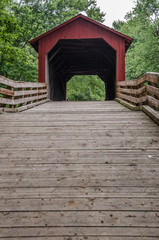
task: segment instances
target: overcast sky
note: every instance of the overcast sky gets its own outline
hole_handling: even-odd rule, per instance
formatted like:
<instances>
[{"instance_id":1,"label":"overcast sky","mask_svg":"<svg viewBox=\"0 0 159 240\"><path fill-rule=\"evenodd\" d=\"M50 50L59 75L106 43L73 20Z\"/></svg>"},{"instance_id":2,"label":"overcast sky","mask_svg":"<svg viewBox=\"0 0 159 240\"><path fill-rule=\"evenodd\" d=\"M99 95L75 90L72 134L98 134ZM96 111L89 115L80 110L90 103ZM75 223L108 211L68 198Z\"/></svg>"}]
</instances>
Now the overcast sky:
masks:
<instances>
[{"instance_id":1,"label":"overcast sky","mask_svg":"<svg viewBox=\"0 0 159 240\"><path fill-rule=\"evenodd\" d=\"M134 6L135 5L134 0L97 0L97 3L101 10L102 11L105 13L106 13L104 25L109 26L107 27L112 27L112 25L113 21L118 20L124 20L124 16L125 16L127 12L131 11Z\"/></svg>"}]
</instances>

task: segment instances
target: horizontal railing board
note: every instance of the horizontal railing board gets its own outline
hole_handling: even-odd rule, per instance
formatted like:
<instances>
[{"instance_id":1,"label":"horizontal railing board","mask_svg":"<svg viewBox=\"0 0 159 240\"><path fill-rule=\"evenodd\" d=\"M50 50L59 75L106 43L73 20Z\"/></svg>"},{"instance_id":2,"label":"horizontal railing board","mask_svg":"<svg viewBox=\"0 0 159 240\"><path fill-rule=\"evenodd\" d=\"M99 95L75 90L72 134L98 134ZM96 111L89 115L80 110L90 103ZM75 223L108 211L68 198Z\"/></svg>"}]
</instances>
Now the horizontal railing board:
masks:
<instances>
[{"instance_id":1,"label":"horizontal railing board","mask_svg":"<svg viewBox=\"0 0 159 240\"><path fill-rule=\"evenodd\" d=\"M137 95L141 94L146 91L146 86L144 86L138 89L133 89L119 88L118 86L117 91L118 92L125 93Z\"/></svg>"},{"instance_id":2,"label":"horizontal railing board","mask_svg":"<svg viewBox=\"0 0 159 240\"><path fill-rule=\"evenodd\" d=\"M145 74L146 76L146 81L157 84L159 84L159 73L149 73Z\"/></svg>"},{"instance_id":3,"label":"horizontal railing board","mask_svg":"<svg viewBox=\"0 0 159 240\"><path fill-rule=\"evenodd\" d=\"M127 100L136 104L142 103L146 101L146 96L140 97L138 98L126 95L119 93L117 93L117 97L123 99Z\"/></svg>"},{"instance_id":4,"label":"horizontal railing board","mask_svg":"<svg viewBox=\"0 0 159 240\"><path fill-rule=\"evenodd\" d=\"M159 88L157 88L153 86L147 85L146 87L147 93L152 94L153 96L153 94L158 97L159 97Z\"/></svg>"},{"instance_id":5,"label":"horizontal railing board","mask_svg":"<svg viewBox=\"0 0 159 240\"><path fill-rule=\"evenodd\" d=\"M137 104L140 104L141 110L142 110L157 123L159 123L159 116L155 108L159 108L159 73L147 73L135 80L126 81L117 83L117 101L124 105L132 110L136 110ZM132 104L134 107L128 105ZM146 106L147 107L149 108L147 110Z\"/></svg>"},{"instance_id":6,"label":"horizontal railing board","mask_svg":"<svg viewBox=\"0 0 159 240\"><path fill-rule=\"evenodd\" d=\"M5 98L0 98L0 104L5 104L14 105L14 100Z\"/></svg>"},{"instance_id":7,"label":"horizontal railing board","mask_svg":"<svg viewBox=\"0 0 159 240\"><path fill-rule=\"evenodd\" d=\"M4 111L7 112L20 112L34 107L47 102L50 100L47 99L46 99L33 103L27 104L27 105L16 108L4 108Z\"/></svg>"},{"instance_id":8,"label":"horizontal railing board","mask_svg":"<svg viewBox=\"0 0 159 240\"><path fill-rule=\"evenodd\" d=\"M159 125L159 112L156 111L152 108L148 106L143 106L142 109L144 113L145 113Z\"/></svg>"},{"instance_id":9,"label":"horizontal railing board","mask_svg":"<svg viewBox=\"0 0 159 240\"><path fill-rule=\"evenodd\" d=\"M19 99L14 100L14 105L19 104L25 103L33 101L38 100L45 98L47 98L47 94L43 94L45 95L34 96L25 98Z\"/></svg>"},{"instance_id":10,"label":"horizontal railing board","mask_svg":"<svg viewBox=\"0 0 159 240\"><path fill-rule=\"evenodd\" d=\"M37 100L44 98L47 98L47 94L45 94L43 95L35 96L24 98L17 99L15 100L4 98L0 98L0 103L3 104L15 105L29 102Z\"/></svg>"},{"instance_id":11,"label":"horizontal railing board","mask_svg":"<svg viewBox=\"0 0 159 240\"><path fill-rule=\"evenodd\" d=\"M41 104L45 103L49 101L48 99L46 99L33 103L26 105L27 106L18 107L17 110L19 112L32 108Z\"/></svg>"},{"instance_id":12,"label":"horizontal railing board","mask_svg":"<svg viewBox=\"0 0 159 240\"><path fill-rule=\"evenodd\" d=\"M14 91L8 89L2 88L0 86L0 94L11 96L14 96Z\"/></svg>"},{"instance_id":13,"label":"horizontal railing board","mask_svg":"<svg viewBox=\"0 0 159 240\"><path fill-rule=\"evenodd\" d=\"M133 111L137 111L141 110L140 106L137 106L128 102L123 100L120 98L116 98L115 100L124 106L128 108Z\"/></svg>"},{"instance_id":14,"label":"horizontal railing board","mask_svg":"<svg viewBox=\"0 0 159 240\"><path fill-rule=\"evenodd\" d=\"M48 101L47 96L48 98L47 89L47 84L45 83L24 82L18 81L14 81L6 78L2 76L0 76L0 85L1 83L0 92L1 96L0 99L0 103L3 110L3 111L8 112L13 112L22 111ZM23 105L24 106L19 106L19 105Z\"/></svg>"},{"instance_id":15,"label":"horizontal railing board","mask_svg":"<svg viewBox=\"0 0 159 240\"><path fill-rule=\"evenodd\" d=\"M20 82L20 81L18 82L11 80L2 76L0 76L0 83L14 88L33 88L46 87L46 83L28 82Z\"/></svg>"},{"instance_id":16,"label":"horizontal railing board","mask_svg":"<svg viewBox=\"0 0 159 240\"><path fill-rule=\"evenodd\" d=\"M0 84L3 84L11 87L15 87L14 86L15 81L9 79L2 76L0 76Z\"/></svg>"},{"instance_id":17,"label":"horizontal railing board","mask_svg":"<svg viewBox=\"0 0 159 240\"><path fill-rule=\"evenodd\" d=\"M159 108L159 100L156 99L152 97L147 95L146 98L146 100L149 106L153 106L157 108Z\"/></svg>"},{"instance_id":18,"label":"horizontal railing board","mask_svg":"<svg viewBox=\"0 0 159 240\"><path fill-rule=\"evenodd\" d=\"M129 80L121 82L118 83L117 86L128 86L133 87L134 85L134 87L139 85L145 82L146 80L146 76L143 76L141 77L136 80Z\"/></svg>"},{"instance_id":19,"label":"horizontal railing board","mask_svg":"<svg viewBox=\"0 0 159 240\"><path fill-rule=\"evenodd\" d=\"M14 96L23 96L27 95L38 94L47 93L47 89L41 89L37 90L30 90L16 91L14 92Z\"/></svg>"},{"instance_id":20,"label":"horizontal railing board","mask_svg":"<svg viewBox=\"0 0 159 240\"><path fill-rule=\"evenodd\" d=\"M145 73L144 75L135 80L129 80L121 82L119 82L118 81L117 86L125 87L123 86L131 86L129 87L133 86L131 87L135 86L134 87L139 85L147 81L150 82L157 84L159 83L159 73Z\"/></svg>"}]
</instances>

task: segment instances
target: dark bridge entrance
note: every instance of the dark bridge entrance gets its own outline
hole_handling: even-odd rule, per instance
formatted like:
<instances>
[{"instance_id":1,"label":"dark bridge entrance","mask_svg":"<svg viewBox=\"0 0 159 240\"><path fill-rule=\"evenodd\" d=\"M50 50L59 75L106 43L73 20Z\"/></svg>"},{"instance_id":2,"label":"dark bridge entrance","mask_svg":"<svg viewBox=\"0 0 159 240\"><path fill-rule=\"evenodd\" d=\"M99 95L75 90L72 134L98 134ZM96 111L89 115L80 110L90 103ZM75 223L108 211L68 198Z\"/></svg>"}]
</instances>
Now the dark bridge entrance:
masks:
<instances>
[{"instance_id":1,"label":"dark bridge entrance","mask_svg":"<svg viewBox=\"0 0 159 240\"><path fill-rule=\"evenodd\" d=\"M29 42L39 54L39 82L48 82L50 100L66 100L66 83L75 75L98 75L106 85L106 99L111 100L115 98L116 88L116 81L125 81L125 54L133 39L103 25L89 18L80 14L38 37Z\"/></svg>"},{"instance_id":2,"label":"dark bridge entrance","mask_svg":"<svg viewBox=\"0 0 159 240\"><path fill-rule=\"evenodd\" d=\"M105 84L106 94L106 99L111 100L115 98L116 74L116 51L108 44L102 39L68 39L66 40L59 40L58 42L51 50L48 54L49 78L49 89L50 99L56 101L62 100L66 100L66 85L69 80L75 75L98 75L102 80Z\"/></svg>"}]
</instances>

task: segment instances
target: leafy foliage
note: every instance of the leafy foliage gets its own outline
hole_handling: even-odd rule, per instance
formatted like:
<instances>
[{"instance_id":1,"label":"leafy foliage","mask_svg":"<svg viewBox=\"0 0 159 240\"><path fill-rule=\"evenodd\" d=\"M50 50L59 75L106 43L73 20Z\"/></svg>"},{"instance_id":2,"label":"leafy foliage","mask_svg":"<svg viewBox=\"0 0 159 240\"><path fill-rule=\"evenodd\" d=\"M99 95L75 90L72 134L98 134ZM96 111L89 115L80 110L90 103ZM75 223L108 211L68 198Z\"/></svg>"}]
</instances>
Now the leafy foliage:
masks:
<instances>
[{"instance_id":1,"label":"leafy foliage","mask_svg":"<svg viewBox=\"0 0 159 240\"><path fill-rule=\"evenodd\" d=\"M68 100L77 101L88 101L86 100L92 101L90 100L104 101L105 99L105 85L103 81L97 76L74 76L67 84L67 98Z\"/></svg>"},{"instance_id":2,"label":"leafy foliage","mask_svg":"<svg viewBox=\"0 0 159 240\"><path fill-rule=\"evenodd\" d=\"M96 4L96 0L4 0L0 2L0 74L15 80L30 81L37 81L38 77L38 54L34 50L28 43L28 41L35 37L42 34L74 16L82 11L86 12L88 16L90 16L94 19L102 22L105 14L100 11Z\"/></svg>"},{"instance_id":3,"label":"leafy foliage","mask_svg":"<svg viewBox=\"0 0 159 240\"><path fill-rule=\"evenodd\" d=\"M113 22L113 26L116 30L121 32L134 38L133 42L127 53L126 60L126 79L132 79L136 78L140 75L144 74L146 72L159 72L159 10L159 4L158 0L137 0L136 5L132 11L125 16L126 22L117 21L119 22Z\"/></svg>"}]
</instances>

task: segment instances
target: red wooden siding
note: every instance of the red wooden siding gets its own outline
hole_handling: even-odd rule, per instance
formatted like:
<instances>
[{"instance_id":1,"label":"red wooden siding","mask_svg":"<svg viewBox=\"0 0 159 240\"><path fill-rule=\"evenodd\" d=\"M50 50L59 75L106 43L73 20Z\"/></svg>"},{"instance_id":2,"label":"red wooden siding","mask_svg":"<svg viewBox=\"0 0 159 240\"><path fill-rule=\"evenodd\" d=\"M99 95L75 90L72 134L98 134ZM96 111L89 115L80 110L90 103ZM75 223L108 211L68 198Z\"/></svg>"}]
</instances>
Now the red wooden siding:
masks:
<instances>
[{"instance_id":1,"label":"red wooden siding","mask_svg":"<svg viewBox=\"0 0 159 240\"><path fill-rule=\"evenodd\" d=\"M129 45L130 45L133 39L132 39L112 30L106 27L106 28L101 26L104 26L98 23L97 23L92 20L81 15L78 15L75 19L71 21L66 24L62 25L53 31L51 31L34 40L33 39L30 43L33 45L36 41L38 41L39 63L39 82L45 82L45 56L60 39L76 39L103 38L110 46L116 50L117 54L117 81L124 81L125 79L125 60L126 44L126 40L130 41Z\"/></svg>"}]
</instances>

